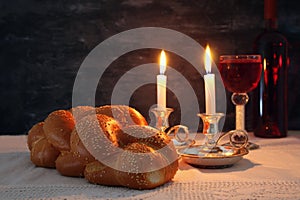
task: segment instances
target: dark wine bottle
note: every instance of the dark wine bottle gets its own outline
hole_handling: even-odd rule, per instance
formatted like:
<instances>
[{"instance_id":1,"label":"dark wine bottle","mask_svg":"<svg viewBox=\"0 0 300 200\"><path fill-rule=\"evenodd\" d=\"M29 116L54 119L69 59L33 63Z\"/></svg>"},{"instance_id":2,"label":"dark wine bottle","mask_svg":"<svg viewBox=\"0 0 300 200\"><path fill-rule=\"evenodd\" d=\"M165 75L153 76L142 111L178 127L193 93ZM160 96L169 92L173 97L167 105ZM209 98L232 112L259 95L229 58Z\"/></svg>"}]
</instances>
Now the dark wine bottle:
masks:
<instances>
[{"instance_id":1,"label":"dark wine bottle","mask_svg":"<svg viewBox=\"0 0 300 200\"><path fill-rule=\"evenodd\" d=\"M287 71L289 62L288 53L288 42L284 35L277 31L277 9L276 0L264 0L264 8L265 30L256 39L254 43L254 52L262 55L263 67L260 83L253 94L253 104L254 112L253 110L254 135L259 137L270 138L278 138L287 136L288 123L287 102Z\"/></svg>"}]
</instances>

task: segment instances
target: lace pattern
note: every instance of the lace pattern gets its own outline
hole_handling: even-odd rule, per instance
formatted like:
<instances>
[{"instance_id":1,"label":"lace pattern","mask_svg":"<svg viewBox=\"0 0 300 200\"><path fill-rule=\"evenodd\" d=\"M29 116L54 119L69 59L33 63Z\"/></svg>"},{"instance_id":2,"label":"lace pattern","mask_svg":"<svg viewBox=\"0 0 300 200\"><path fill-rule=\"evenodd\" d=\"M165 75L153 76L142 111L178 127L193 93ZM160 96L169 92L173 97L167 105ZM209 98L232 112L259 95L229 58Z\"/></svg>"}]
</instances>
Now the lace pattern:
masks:
<instances>
[{"instance_id":1,"label":"lace pattern","mask_svg":"<svg viewBox=\"0 0 300 200\"><path fill-rule=\"evenodd\" d=\"M299 199L300 189L300 181L273 181L239 182L233 181L223 182L212 181L208 182L172 182L152 190L134 190L126 188L116 187L111 187L96 185L69 185L65 184L61 185L14 185L0 186L0 193L1 199L6 200L17 199L15 200L28 199L41 199L45 200L56 199L60 200L73 199L120 199L124 200L143 199L218 199L222 200L231 199L280 199Z\"/></svg>"}]
</instances>

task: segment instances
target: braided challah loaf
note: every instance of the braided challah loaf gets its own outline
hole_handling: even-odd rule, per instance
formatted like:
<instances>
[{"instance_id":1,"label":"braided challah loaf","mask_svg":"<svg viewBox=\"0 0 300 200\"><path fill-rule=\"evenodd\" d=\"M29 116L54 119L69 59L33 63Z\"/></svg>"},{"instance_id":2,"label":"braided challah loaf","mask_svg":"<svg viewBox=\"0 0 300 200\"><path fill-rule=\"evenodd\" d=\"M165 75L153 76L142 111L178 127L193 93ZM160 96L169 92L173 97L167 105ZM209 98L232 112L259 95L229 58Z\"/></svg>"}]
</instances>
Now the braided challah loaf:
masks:
<instances>
[{"instance_id":1,"label":"braided challah loaf","mask_svg":"<svg viewBox=\"0 0 300 200\"><path fill-rule=\"evenodd\" d=\"M131 125L121 129L108 127L108 133L101 135L99 140L95 146L89 145L91 151L96 152L99 157L98 161L87 164L84 173L85 178L92 183L107 185L119 185L137 189L148 189L156 187L165 183L172 179L178 168L177 154L174 145L165 134L155 129L148 126ZM89 126L89 131L85 132L82 139L91 135L97 135L97 122L93 121L89 116L79 122L81 127ZM102 119L102 115L97 115L100 124ZM125 135L124 137L120 137L121 134ZM105 137L109 138L109 141L104 138ZM112 122L108 122L108 124L113 124ZM110 136L111 133L113 137Z\"/></svg>"},{"instance_id":2,"label":"braided challah loaf","mask_svg":"<svg viewBox=\"0 0 300 200\"><path fill-rule=\"evenodd\" d=\"M114 105L95 108L87 106L80 106L70 109L69 111L63 110L54 111L46 118L45 122L41 122L33 126L28 134L28 147L31 152L31 161L37 166L55 168L63 175L68 176L83 176L90 182L96 184L122 186L138 189L148 189L156 187L165 183L173 178L178 168L178 156L172 143L166 134L148 126L144 117L136 110L127 106Z\"/></svg>"}]
</instances>

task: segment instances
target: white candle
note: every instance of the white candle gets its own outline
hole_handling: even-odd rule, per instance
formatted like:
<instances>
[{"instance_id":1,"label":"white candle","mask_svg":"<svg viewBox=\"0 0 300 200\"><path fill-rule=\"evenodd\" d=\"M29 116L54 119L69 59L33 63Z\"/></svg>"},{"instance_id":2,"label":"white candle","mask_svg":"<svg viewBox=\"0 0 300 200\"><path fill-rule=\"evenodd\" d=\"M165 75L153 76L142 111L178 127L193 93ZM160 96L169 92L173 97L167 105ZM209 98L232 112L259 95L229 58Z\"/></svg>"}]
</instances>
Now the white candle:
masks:
<instances>
[{"instance_id":1,"label":"white candle","mask_svg":"<svg viewBox=\"0 0 300 200\"><path fill-rule=\"evenodd\" d=\"M158 109L166 110L166 89L167 77L168 76L164 75L166 68L166 56L164 51L162 50L160 57L160 73L161 74L157 75L157 105Z\"/></svg>"},{"instance_id":2,"label":"white candle","mask_svg":"<svg viewBox=\"0 0 300 200\"><path fill-rule=\"evenodd\" d=\"M204 75L205 91L206 112L206 114L214 114L216 113L215 96L215 75L211 73L211 55L209 46L207 45L205 53L205 69L207 73L208 74Z\"/></svg>"}]
</instances>

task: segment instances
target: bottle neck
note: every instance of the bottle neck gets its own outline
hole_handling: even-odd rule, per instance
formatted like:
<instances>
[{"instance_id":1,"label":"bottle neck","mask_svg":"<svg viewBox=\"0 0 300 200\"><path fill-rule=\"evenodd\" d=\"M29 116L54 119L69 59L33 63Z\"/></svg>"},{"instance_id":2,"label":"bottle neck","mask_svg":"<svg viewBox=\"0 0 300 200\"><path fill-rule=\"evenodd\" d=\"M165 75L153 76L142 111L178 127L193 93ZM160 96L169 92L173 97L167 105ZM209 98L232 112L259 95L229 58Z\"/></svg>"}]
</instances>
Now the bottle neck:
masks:
<instances>
[{"instance_id":1,"label":"bottle neck","mask_svg":"<svg viewBox=\"0 0 300 200\"><path fill-rule=\"evenodd\" d=\"M268 31L277 30L278 26L277 21L276 19L265 19L265 29Z\"/></svg>"},{"instance_id":2,"label":"bottle neck","mask_svg":"<svg viewBox=\"0 0 300 200\"><path fill-rule=\"evenodd\" d=\"M264 0L264 10L265 28L267 30L273 30L277 29L277 1L275 0Z\"/></svg>"}]
</instances>

